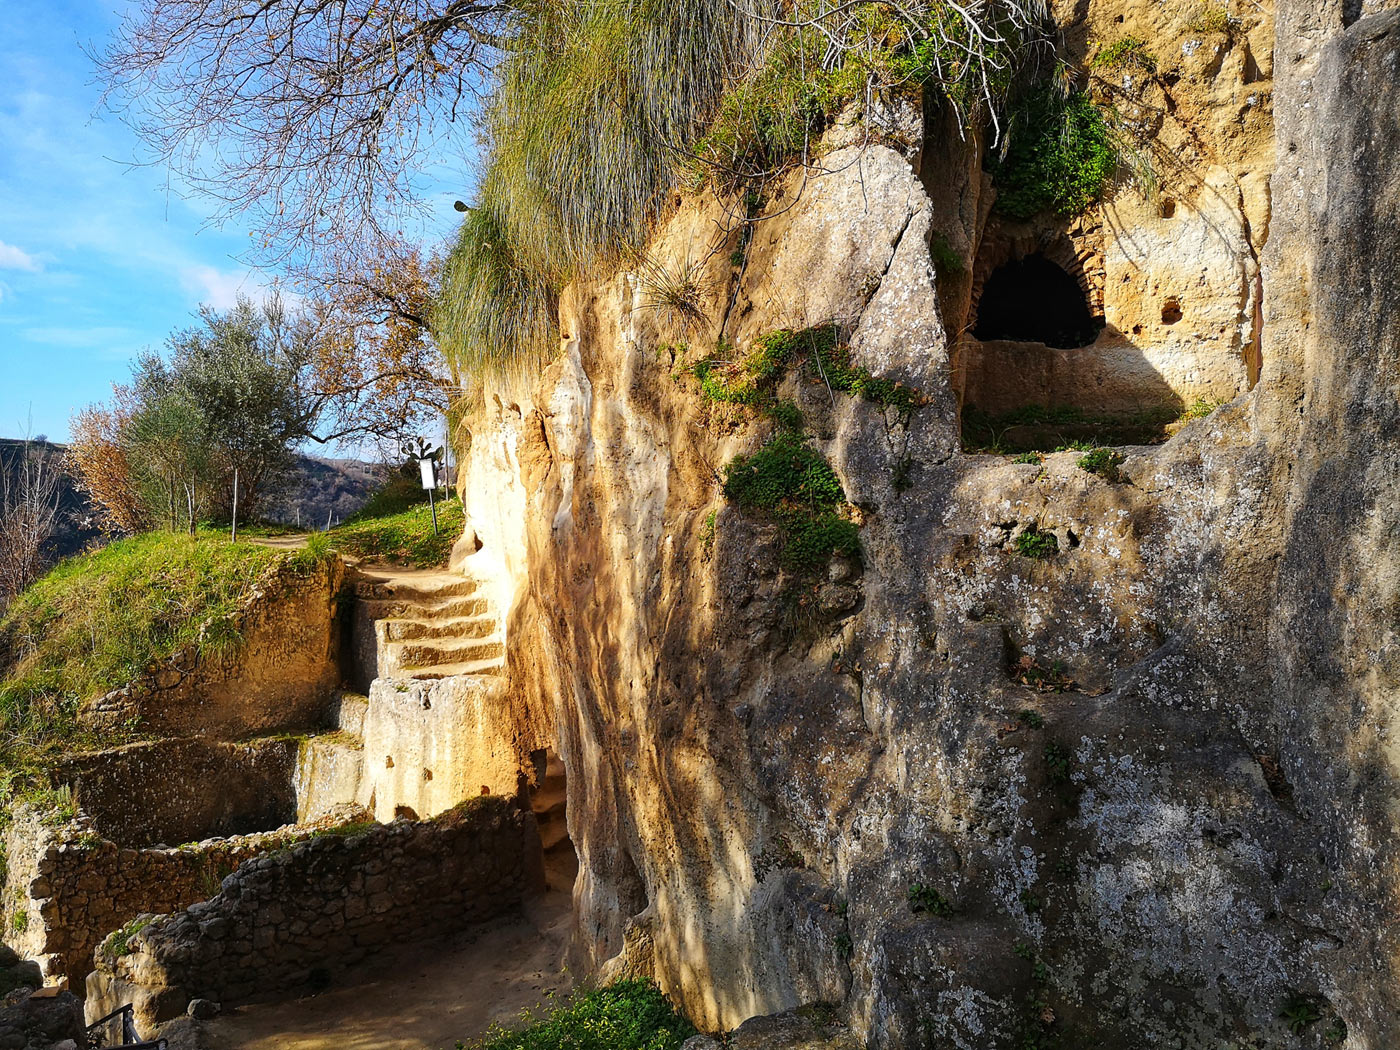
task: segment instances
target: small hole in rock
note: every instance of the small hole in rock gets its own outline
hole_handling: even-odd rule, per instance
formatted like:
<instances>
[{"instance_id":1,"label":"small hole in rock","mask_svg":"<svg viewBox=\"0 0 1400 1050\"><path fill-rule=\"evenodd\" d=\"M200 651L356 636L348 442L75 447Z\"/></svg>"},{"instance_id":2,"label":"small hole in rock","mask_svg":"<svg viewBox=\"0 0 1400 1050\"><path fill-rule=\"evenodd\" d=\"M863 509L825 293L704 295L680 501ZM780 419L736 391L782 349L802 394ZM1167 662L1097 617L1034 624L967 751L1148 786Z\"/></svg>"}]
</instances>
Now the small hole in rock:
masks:
<instances>
[{"instance_id":1,"label":"small hole in rock","mask_svg":"<svg viewBox=\"0 0 1400 1050\"><path fill-rule=\"evenodd\" d=\"M1170 297L1164 303L1162 309L1162 323L1170 325L1180 321L1183 315L1180 301L1175 297Z\"/></svg>"},{"instance_id":2,"label":"small hole in rock","mask_svg":"<svg viewBox=\"0 0 1400 1050\"><path fill-rule=\"evenodd\" d=\"M405 819L416 822L419 818L415 810L409 806L403 805L397 805L394 809L394 819Z\"/></svg>"},{"instance_id":3,"label":"small hole in rock","mask_svg":"<svg viewBox=\"0 0 1400 1050\"><path fill-rule=\"evenodd\" d=\"M425 767L422 772L422 779L425 781L430 781L434 778L431 770Z\"/></svg>"},{"instance_id":4,"label":"small hole in rock","mask_svg":"<svg viewBox=\"0 0 1400 1050\"><path fill-rule=\"evenodd\" d=\"M1132 335L1141 335L1143 331L1143 327L1141 324L1137 324L1132 327Z\"/></svg>"},{"instance_id":5,"label":"small hole in rock","mask_svg":"<svg viewBox=\"0 0 1400 1050\"><path fill-rule=\"evenodd\" d=\"M395 764L392 756L386 756L386 768L390 769L394 768Z\"/></svg>"},{"instance_id":6,"label":"small hole in rock","mask_svg":"<svg viewBox=\"0 0 1400 1050\"><path fill-rule=\"evenodd\" d=\"M1164 219L1170 219L1174 217L1176 210L1176 202L1170 198L1163 198L1160 203L1159 210L1160 217Z\"/></svg>"}]
</instances>

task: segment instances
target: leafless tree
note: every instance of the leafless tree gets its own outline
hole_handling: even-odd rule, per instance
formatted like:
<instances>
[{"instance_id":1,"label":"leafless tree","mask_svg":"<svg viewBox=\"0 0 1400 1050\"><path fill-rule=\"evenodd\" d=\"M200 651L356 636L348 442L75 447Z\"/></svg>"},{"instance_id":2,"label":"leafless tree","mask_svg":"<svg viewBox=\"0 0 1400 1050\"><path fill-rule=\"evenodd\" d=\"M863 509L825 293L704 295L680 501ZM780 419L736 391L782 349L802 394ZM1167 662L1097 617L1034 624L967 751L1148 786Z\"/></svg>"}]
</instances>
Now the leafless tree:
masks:
<instances>
[{"instance_id":1,"label":"leafless tree","mask_svg":"<svg viewBox=\"0 0 1400 1050\"><path fill-rule=\"evenodd\" d=\"M137 0L108 45L94 53L107 105L122 114L148 148L147 162L168 165L193 188L221 202L216 221L235 215L252 226L262 258L284 264L342 246L377 243L394 222L421 205L414 178L441 155L445 141L475 107L510 36L516 0Z\"/></svg>"},{"instance_id":2,"label":"leafless tree","mask_svg":"<svg viewBox=\"0 0 1400 1050\"><path fill-rule=\"evenodd\" d=\"M14 447L8 456L0 454L0 609L38 578L46 565L45 546L54 534L60 501L60 457L45 446L26 439Z\"/></svg>"}]
</instances>

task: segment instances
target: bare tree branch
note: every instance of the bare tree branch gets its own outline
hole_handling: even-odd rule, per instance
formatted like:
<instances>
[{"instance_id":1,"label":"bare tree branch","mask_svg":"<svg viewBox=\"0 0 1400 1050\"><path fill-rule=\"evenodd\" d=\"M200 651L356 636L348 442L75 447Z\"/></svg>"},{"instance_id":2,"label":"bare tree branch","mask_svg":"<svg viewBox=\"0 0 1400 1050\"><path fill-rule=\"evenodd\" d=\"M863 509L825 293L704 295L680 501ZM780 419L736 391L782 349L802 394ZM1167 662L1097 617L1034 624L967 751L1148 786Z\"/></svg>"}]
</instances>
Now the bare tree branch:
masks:
<instances>
[{"instance_id":1,"label":"bare tree branch","mask_svg":"<svg viewBox=\"0 0 1400 1050\"><path fill-rule=\"evenodd\" d=\"M216 222L235 216L251 224L256 255L277 263L313 256L325 247L350 243L375 244L421 205L413 179L455 133L453 123L472 113L510 37L514 20L513 0L139 0L108 46L93 55L104 87L103 103L124 117L148 148L145 162L169 165L193 189L217 201Z\"/></svg>"}]
</instances>

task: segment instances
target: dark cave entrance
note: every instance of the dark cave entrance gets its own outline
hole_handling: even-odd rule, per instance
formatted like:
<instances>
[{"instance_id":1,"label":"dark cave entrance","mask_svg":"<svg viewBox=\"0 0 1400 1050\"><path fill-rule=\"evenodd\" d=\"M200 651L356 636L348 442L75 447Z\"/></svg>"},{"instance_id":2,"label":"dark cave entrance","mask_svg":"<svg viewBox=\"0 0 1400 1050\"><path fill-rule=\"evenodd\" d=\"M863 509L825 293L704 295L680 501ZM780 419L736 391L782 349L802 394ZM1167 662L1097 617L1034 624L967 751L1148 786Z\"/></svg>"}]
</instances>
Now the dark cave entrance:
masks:
<instances>
[{"instance_id":1,"label":"dark cave entrance","mask_svg":"<svg viewBox=\"0 0 1400 1050\"><path fill-rule=\"evenodd\" d=\"M536 818L543 855L545 875L549 890L572 890L578 871L578 859L567 827L567 779L564 763L552 749L542 749L531 752L534 780L529 792L531 810Z\"/></svg>"},{"instance_id":2,"label":"dark cave entrance","mask_svg":"<svg viewBox=\"0 0 1400 1050\"><path fill-rule=\"evenodd\" d=\"M1086 296L1078 281L1058 265L1038 252L999 266L987 279L979 301L974 335L980 341L1005 340L1040 343L1057 349L1073 349L1093 344L1102 326L1092 315Z\"/></svg>"}]
</instances>

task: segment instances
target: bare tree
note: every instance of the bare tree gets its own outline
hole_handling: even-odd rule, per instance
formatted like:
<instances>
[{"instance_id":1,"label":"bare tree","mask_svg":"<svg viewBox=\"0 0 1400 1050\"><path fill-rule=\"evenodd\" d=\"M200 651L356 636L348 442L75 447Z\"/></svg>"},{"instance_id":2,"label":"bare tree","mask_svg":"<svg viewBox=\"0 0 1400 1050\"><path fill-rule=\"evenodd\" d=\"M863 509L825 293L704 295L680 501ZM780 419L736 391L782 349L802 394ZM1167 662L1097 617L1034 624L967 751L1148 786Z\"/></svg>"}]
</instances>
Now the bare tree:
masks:
<instances>
[{"instance_id":1,"label":"bare tree","mask_svg":"<svg viewBox=\"0 0 1400 1050\"><path fill-rule=\"evenodd\" d=\"M512 29L514 0L137 0L108 46L93 54L104 86L104 103L121 113L150 150L149 161L169 165L191 186L222 203L216 221L234 215L253 224L263 256L284 263L342 245L376 244L392 222L420 204L413 181L429 160L438 160L451 126L472 111Z\"/></svg>"},{"instance_id":2,"label":"bare tree","mask_svg":"<svg viewBox=\"0 0 1400 1050\"><path fill-rule=\"evenodd\" d=\"M45 545L54 535L61 493L59 482L61 474L59 457L44 446L25 439L7 456L0 456L0 609L39 577L46 565Z\"/></svg>"}]
</instances>

